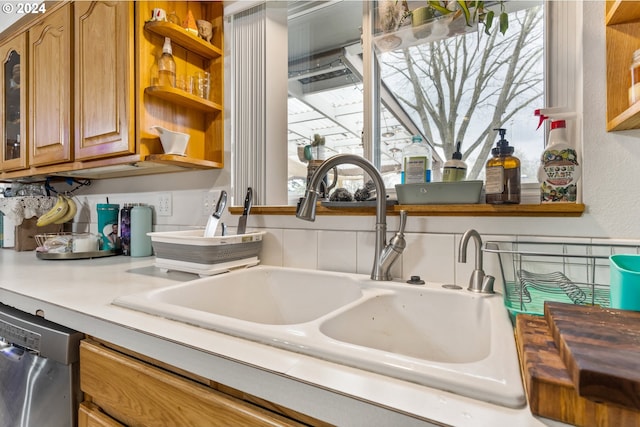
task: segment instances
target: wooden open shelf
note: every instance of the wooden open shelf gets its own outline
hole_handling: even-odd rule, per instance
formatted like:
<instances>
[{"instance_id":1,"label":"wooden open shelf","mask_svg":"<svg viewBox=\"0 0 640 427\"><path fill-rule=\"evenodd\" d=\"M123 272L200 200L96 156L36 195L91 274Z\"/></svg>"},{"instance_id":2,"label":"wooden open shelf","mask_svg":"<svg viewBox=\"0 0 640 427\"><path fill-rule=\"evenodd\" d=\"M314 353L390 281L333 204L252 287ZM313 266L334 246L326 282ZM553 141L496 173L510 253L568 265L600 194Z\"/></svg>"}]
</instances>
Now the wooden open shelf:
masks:
<instances>
[{"instance_id":1,"label":"wooden open shelf","mask_svg":"<svg viewBox=\"0 0 640 427\"><path fill-rule=\"evenodd\" d=\"M630 67L632 60L633 53L640 48L640 2L616 0L606 2L606 52L607 74L607 131L620 131L640 128L640 101L630 106L628 92L631 85Z\"/></svg>"},{"instance_id":2,"label":"wooden open shelf","mask_svg":"<svg viewBox=\"0 0 640 427\"><path fill-rule=\"evenodd\" d=\"M447 205L394 205L387 208L387 215L397 215L402 210L406 210L410 216L484 216L488 217L503 216L536 217L579 217L585 212L585 204L565 203L563 204L529 204L507 205L471 204ZM342 215L346 216L367 215L375 215L375 207L358 207L355 201L353 207L328 208L318 204L316 212L319 215ZM296 215L296 206L253 206L251 211L252 215ZM229 213L238 215L242 214L243 208L239 207L229 207Z\"/></svg>"},{"instance_id":3,"label":"wooden open shelf","mask_svg":"<svg viewBox=\"0 0 640 427\"><path fill-rule=\"evenodd\" d=\"M640 19L640 2L636 1L616 0L614 1L608 1L607 4L606 25L611 25L632 22Z\"/></svg>"},{"instance_id":4,"label":"wooden open shelf","mask_svg":"<svg viewBox=\"0 0 640 427\"><path fill-rule=\"evenodd\" d=\"M194 169L224 168L224 91L223 79L224 73L223 7L222 2L179 2L160 1L156 2L136 2L139 17L148 16L151 6L174 11L177 16L185 16L191 12L195 18L210 21L213 26L212 40L208 42L178 25L164 21L150 21L138 26L136 36L140 39L137 65L140 71L137 82L137 92L140 99L137 127L137 134L141 145L145 150L141 152L145 162L171 169L187 168ZM202 71L210 73L210 96L205 99L180 88L153 83L152 72L165 37L171 38L177 75L190 76ZM156 135L149 134L147 130L153 126L160 126L190 135L185 157L162 154L160 142Z\"/></svg>"},{"instance_id":5,"label":"wooden open shelf","mask_svg":"<svg viewBox=\"0 0 640 427\"><path fill-rule=\"evenodd\" d=\"M205 160L170 154L154 154L146 156L144 160L149 162L167 164L171 164L171 165L194 169L202 169L221 168L224 166L217 162Z\"/></svg>"},{"instance_id":6,"label":"wooden open shelf","mask_svg":"<svg viewBox=\"0 0 640 427\"><path fill-rule=\"evenodd\" d=\"M203 39L188 32L183 28L175 24L164 21L150 21L145 24L145 29L161 36L171 38L172 43L175 43L207 59L213 59L222 56L222 49L207 42Z\"/></svg>"},{"instance_id":7,"label":"wooden open shelf","mask_svg":"<svg viewBox=\"0 0 640 427\"><path fill-rule=\"evenodd\" d=\"M222 106L218 104L189 93L185 91L168 86L152 86L145 88L145 94L163 99L177 105L179 105L204 112L210 113L222 111Z\"/></svg>"}]
</instances>

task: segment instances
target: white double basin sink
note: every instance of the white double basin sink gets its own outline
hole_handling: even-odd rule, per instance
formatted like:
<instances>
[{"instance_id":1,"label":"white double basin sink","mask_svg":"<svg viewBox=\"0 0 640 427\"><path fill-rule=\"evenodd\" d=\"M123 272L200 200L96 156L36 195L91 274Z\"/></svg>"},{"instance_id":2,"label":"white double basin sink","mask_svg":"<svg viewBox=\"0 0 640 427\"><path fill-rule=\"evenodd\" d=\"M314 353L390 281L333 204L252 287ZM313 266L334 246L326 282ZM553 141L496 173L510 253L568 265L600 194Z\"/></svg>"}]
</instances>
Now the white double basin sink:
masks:
<instances>
[{"instance_id":1,"label":"white double basin sink","mask_svg":"<svg viewBox=\"0 0 640 427\"><path fill-rule=\"evenodd\" d=\"M259 266L200 279L164 288L117 298L113 304L331 361L508 407L517 408L524 406L526 401L520 375L511 322L500 295L481 295L462 289L449 289L438 284L412 285L401 282L384 282L374 281L363 275L263 266Z\"/></svg>"}]
</instances>

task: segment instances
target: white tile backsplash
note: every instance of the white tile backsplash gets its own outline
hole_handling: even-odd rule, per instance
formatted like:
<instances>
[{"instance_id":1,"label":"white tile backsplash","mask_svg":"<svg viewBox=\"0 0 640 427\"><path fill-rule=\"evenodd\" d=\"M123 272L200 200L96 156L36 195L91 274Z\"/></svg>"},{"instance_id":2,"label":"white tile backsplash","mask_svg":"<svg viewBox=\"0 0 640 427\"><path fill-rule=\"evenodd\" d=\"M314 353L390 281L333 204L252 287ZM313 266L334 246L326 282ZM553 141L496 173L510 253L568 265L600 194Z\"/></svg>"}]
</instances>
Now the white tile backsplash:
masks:
<instances>
[{"instance_id":1,"label":"white tile backsplash","mask_svg":"<svg viewBox=\"0 0 640 427\"><path fill-rule=\"evenodd\" d=\"M357 255L357 232L337 231L318 231L318 269L345 272L355 272Z\"/></svg>"},{"instance_id":2,"label":"white tile backsplash","mask_svg":"<svg viewBox=\"0 0 640 427\"><path fill-rule=\"evenodd\" d=\"M318 216L315 222L300 221L290 216L265 216L255 215L250 217L249 230L267 230L260 258L262 264L290 267L342 271L369 275L372 271L375 242L375 218L371 216ZM392 277L406 279L413 275L420 275L424 280L438 282L453 283L466 288L475 266L475 246L473 242L469 243L466 263L458 263L458 248L462 233L465 229L477 227L471 218L409 217L405 238L408 246L392 268ZM157 216L154 209L154 231L170 231L204 227L209 216L202 207L206 195L217 200L220 189L196 189L190 190L171 191L172 216ZM490 234L489 230L478 227L484 242L490 241L589 242L608 244L618 243L628 245L636 241L640 252L640 241L622 239L614 240L602 238L595 239L570 237L540 237L524 234ZM96 232L96 205L107 201L105 195L74 195L79 207L73 226L74 231ZM155 207L159 195L167 192L109 194L109 203L145 203ZM485 252L483 256L483 267L486 273L496 277L496 289L502 289L502 278L498 255ZM226 209L221 221L227 223L229 232L234 234L238 215L230 215ZM398 226L398 216L389 216L387 240L391 239ZM506 221L518 222L522 227L522 218L508 218L499 223L504 225ZM604 277L608 266L604 266L597 274ZM435 232L441 229L450 233Z\"/></svg>"},{"instance_id":3,"label":"white tile backsplash","mask_svg":"<svg viewBox=\"0 0 640 427\"><path fill-rule=\"evenodd\" d=\"M290 267L316 269L318 268L318 232L315 230L284 229L283 232L282 246L283 254L283 260L282 265L286 267Z\"/></svg>"},{"instance_id":4,"label":"white tile backsplash","mask_svg":"<svg viewBox=\"0 0 640 427\"><path fill-rule=\"evenodd\" d=\"M409 277L415 275L419 275L424 281L447 283L455 283L454 255L454 235L448 234L426 234L408 233L405 237L407 244L403 254L403 277Z\"/></svg>"},{"instance_id":5,"label":"white tile backsplash","mask_svg":"<svg viewBox=\"0 0 640 427\"><path fill-rule=\"evenodd\" d=\"M357 243L356 266L355 272L358 273L371 275L373 268L373 260L375 245L375 233L372 231L357 231ZM402 273L399 269L398 273L397 278Z\"/></svg>"},{"instance_id":6,"label":"white tile backsplash","mask_svg":"<svg viewBox=\"0 0 640 427\"><path fill-rule=\"evenodd\" d=\"M260 257L261 262L265 264L279 266L284 266L284 238L285 230L280 230L274 229L264 235Z\"/></svg>"}]
</instances>

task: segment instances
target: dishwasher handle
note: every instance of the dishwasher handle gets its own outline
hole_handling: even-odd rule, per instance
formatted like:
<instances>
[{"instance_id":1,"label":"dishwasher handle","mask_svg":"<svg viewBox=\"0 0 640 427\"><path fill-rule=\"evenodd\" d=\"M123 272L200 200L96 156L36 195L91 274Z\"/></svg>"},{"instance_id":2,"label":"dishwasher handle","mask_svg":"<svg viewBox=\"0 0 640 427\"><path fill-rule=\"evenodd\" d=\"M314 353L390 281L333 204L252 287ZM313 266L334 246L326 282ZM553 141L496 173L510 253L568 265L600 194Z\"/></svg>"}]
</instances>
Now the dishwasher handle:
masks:
<instances>
[{"instance_id":1,"label":"dishwasher handle","mask_svg":"<svg viewBox=\"0 0 640 427\"><path fill-rule=\"evenodd\" d=\"M13 362L17 362L21 360L25 352L24 349L13 345L2 340L0 343L0 355L5 359Z\"/></svg>"}]
</instances>

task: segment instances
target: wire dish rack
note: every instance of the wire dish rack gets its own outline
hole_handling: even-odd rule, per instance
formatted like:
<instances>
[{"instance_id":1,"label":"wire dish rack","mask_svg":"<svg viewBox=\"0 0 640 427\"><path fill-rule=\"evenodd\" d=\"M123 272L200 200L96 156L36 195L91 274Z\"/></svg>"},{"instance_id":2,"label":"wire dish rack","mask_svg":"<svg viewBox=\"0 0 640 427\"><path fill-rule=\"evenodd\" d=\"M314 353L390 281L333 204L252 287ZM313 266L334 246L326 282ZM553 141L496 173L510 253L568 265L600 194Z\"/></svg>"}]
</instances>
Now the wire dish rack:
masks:
<instances>
[{"instance_id":1,"label":"wire dish rack","mask_svg":"<svg viewBox=\"0 0 640 427\"><path fill-rule=\"evenodd\" d=\"M553 301L583 305L596 305L609 308L610 301L609 282L609 256L617 253L640 254L640 244L569 243L487 241L483 247L484 252L497 254L503 281L505 305L512 316L522 313L544 315L544 301Z\"/></svg>"}]
</instances>

